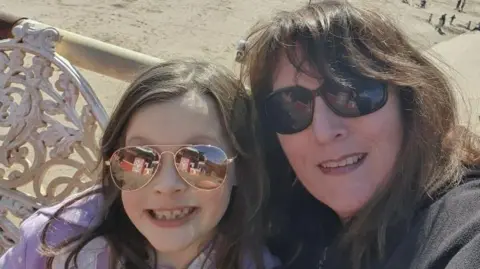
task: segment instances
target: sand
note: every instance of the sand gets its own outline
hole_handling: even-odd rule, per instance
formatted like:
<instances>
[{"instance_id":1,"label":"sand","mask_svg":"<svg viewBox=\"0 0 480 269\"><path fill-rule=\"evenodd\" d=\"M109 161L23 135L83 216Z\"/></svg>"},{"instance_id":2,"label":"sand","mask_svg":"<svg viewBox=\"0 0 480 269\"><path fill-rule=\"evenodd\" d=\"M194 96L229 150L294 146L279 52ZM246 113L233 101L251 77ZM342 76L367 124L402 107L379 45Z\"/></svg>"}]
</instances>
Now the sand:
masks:
<instances>
[{"instance_id":1,"label":"sand","mask_svg":"<svg viewBox=\"0 0 480 269\"><path fill-rule=\"evenodd\" d=\"M462 35L434 46L430 51L436 54L442 61L441 66L450 78L456 89L456 93L457 97L461 123L469 127L480 135L480 93L479 89L480 81L480 54L478 48L480 41L480 33L471 33Z\"/></svg>"},{"instance_id":2,"label":"sand","mask_svg":"<svg viewBox=\"0 0 480 269\"><path fill-rule=\"evenodd\" d=\"M278 10L290 9L305 4L308 0L270 0L264 1L250 0L103 0L0 0L0 8L5 11L35 19L45 23L137 51L162 58L181 56L207 57L230 66L235 43L254 22L269 15ZM426 21L429 13L434 13L433 22L437 23L439 14L446 13L451 17L456 0L440 1L429 1L425 10L403 4L400 0L379 0L367 3L387 12L411 33L412 38L421 44L428 46L449 38L466 30L456 24L464 25L470 20L480 21L480 0L469 0L465 8L466 13L456 13L457 19L446 35L442 36L435 32Z\"/></svg>"},{"instance_id":3,"label":"sand","mask_svg":"<svg viewBox=\"0 0 480 269\"><path fill-rule=\"evenodd\" d=\"M0 0L0 9L18 15L27 17L80 34L163 59L178 57L197 57L210 60L234 69L234 56L236 43L256 21L280 10L288 10L305 4L309 0L133 0ZM468 31L464 27L472 20L472 27L480 21L480 0L468 0L463 13L453 11L457 0L428 0L426 9L417 8L421 1L410 0L411 4L406 4L399 0L373 0L367 1L353 0L371 6L389 15L409 36L414 43L424 51L436 45ZM108 112L110 113L127 84L86 70L81 70L92 86ZM452 26L447 22L444 36L433 30L439 16L446 12L449 19L454 13L457 17ZM468 56L451 47L478 46L478 39L476 44L461 42L448 43L449 49L442 49L447 55L457 55L453 58ZM454 66L455 69L468 71L475 68L474 66ZM460 65L471 64L472 60L464 62L458 61L450 63ZM431 24L427 22L430 13L433 17ZM478 82L467 82L473 84Z\"/></svg>"}]
</instances>

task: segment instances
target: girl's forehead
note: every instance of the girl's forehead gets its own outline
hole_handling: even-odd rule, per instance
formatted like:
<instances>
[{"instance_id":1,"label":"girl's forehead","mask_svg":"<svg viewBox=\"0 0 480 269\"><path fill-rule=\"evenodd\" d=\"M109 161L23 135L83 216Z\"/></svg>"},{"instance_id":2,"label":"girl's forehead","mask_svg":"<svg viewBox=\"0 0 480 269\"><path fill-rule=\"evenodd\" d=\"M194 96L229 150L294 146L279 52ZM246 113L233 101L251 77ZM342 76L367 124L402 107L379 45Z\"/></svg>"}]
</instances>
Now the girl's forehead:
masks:
<instances>
[{"instance_id":1,"label":"girl's forehead","mask_svg":"<svg viewBox=\"0 0 480 269\"><path fill-rule=\"evenodd\" d=\"M127 145L137 144L164 145L195 144L212 144L224 148L228 141L224 133L221 116L216 103L211 97L195 93L191 94L187 94L170 100L155 104L149 105L141 109L132 116L127 127L125 141Z\"/></svg>"},{"instance_id":2,"label":"girl's forehead","mask_svg":"<svg viewBox=\"0 0 480 269\"><path fill-rule=\"evenodd\" d=\"M183 96L179 98L179 104L180 108L187 107L192 109L197 113L207 115L212 112L211 111L212 107L208 101L211 101L212 98L208 97L204 95L201 95L195 92L192 91L187 93ZM217 105L214 102L213 107L215 109Z\"/></svg>"}]
</instances>

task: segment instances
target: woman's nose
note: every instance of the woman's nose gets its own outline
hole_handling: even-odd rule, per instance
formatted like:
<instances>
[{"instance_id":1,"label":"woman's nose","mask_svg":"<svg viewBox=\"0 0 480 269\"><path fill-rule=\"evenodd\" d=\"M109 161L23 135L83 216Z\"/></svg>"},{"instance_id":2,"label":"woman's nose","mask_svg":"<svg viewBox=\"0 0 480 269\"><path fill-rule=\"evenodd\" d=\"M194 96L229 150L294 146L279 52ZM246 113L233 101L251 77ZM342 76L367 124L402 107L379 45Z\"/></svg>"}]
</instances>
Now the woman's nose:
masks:
<instances>
[{"instance_id":1,"label":"woman's nose","mask_svg":"<svg viewBox=\"0 0 480 269\"><path fill-rule=\"evenodd\" d=\"M342 117L335 114L328 106L321 97L317 97L315 101L315 105L313 118L312 123L312 127L314 135L318 143L324 144L343 139L348 135L348 127L346 123L346 119Z\"/></svg>"}]
</instances>

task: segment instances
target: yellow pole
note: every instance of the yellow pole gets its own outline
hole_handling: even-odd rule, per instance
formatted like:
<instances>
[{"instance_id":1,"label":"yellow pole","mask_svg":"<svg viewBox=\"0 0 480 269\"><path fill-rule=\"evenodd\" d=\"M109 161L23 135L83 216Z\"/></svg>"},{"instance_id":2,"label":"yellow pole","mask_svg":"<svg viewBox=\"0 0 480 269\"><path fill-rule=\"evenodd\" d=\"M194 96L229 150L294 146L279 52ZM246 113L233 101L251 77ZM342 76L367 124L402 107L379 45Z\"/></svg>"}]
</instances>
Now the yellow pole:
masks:
<instances>
[{"instance_id":1,"label":"yellow pole","mask_svg":"<svg viewBox=\"0 0 480 269\"><path fill-rule=\"evenodd\" d=\"M6 39L10 37L11 37L11 30L13 27L15 25L20 21L27 18L17 16L0 11L0 39Z\"/></svg>"},{"instance_id":2,"label":"yellow pole","mask_svg":"<svg viewBox=\"0 0 480 269\"><path fill-rule=\"evenodd\" d=\"M54 27L59 33L61 38L56 44L56 52L60 55L68 60L75 66L124 81L129 82L136 74L144 69L161 62L161 59L137 52L94 39L77 34L55 27ZM27 21L31 22L40 29L44 28L53 27L48 25L22 17L17 16L0 11L0 39L11 38L11 29L15 26L23 23Z\"/></svg>"},{"instance_id":3,"label":"yellow pole","mask_svg":"<svg viewBox=\"0 0 480 269\"><path fill-rule=\"evenodd\" d=\"M137 52L94 39L77 34L61 29L55 27L61 37L56 46L56 52L70 61L73 65L124 81L130 82L136 74L144 69L161 62L161 59ZM35 22L36 25L42 28L46 28L51 26Z\"/></svg>"}]
</instances>

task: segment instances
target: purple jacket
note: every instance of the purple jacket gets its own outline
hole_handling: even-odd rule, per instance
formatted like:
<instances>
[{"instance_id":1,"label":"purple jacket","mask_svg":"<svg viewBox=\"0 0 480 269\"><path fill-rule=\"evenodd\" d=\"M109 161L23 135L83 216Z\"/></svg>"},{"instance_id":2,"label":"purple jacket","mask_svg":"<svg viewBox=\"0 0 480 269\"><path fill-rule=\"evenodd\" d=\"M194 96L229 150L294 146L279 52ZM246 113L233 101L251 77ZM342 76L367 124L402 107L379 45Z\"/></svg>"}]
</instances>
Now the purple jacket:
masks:
<instances>
[{"instance_id":1,"label":"purple jacket","mask_svg":"<svg viewBox=\"0 0 480 269\"><path fill-rule=\"evenodd\" d=\"M20 228L21 238L19 242L5 253L0 259L0 269L45 269L46 257L41 255L38 251L40 244L40 235L46 223L53 214L72 197L57 205L40 209L22 223ZM47 242L54 245L60 243L63 239L71 237L80 233L89 227L99 223L98 216L95 211L102 206L103 198L101 194L96 194L80 200L69 206L63 214L53 223L52 227L47 234ZM108 245L105 239L100 237L91 241L83 248L78 257L79 269L108 269L109 253ZM188 269L200 269L204 263L213 265L212 261L205 254L201 254L189 265ZM273 268L279 265L278 259L270 254L268 250L264 250L265 267L268 269ZM54 257L53 269L63 269L68 253ZM255 269L253 263L249 260L244 260L244 269Z\"/></svg>"}]
</instances>

